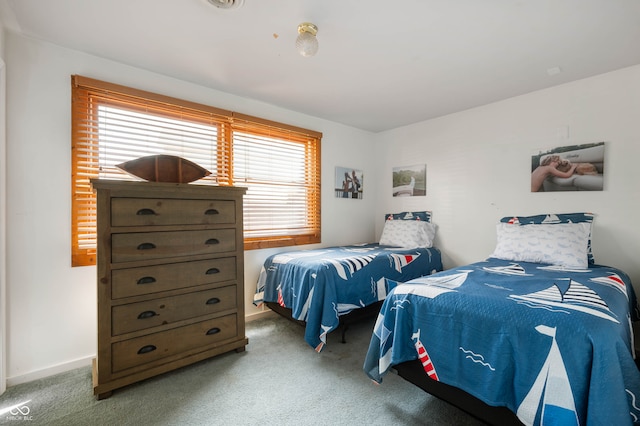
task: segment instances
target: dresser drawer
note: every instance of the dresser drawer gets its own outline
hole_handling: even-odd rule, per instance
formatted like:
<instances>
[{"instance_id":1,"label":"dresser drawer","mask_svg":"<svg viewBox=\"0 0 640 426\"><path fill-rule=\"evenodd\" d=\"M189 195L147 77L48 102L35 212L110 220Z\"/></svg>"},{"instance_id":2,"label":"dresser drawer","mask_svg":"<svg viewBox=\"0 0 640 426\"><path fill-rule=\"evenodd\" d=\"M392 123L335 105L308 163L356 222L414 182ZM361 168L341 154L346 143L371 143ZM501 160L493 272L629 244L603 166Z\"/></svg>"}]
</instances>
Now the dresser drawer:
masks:
<instances>
[{"instance_id":1,"label":"dresser drawer","mask_svg":"<svg viewBox=\"0 0 640 426\"><path fill-rule=\"evenodd\" d=\"M236 314L230 315L189 325L128 340L112 343L112 372L116 373L126 369L146 364L190 350L198 348L204 350L207 346L237 336L237 321Z\"/></svg>"},{"instance_id":2,"label":"dresser drawer","mask_svg":"<svg viewBox=\"0 0 640 426\"><path fill-rule=\"evenodd\" d=\"M224 258L210 259L199 261L183 262L125 269L112 270L111 275L112 280L111 287L112 291L111 298L116 299L196 286L234 280L237 278L237 257L226 257Z\"/></svg>"},{"instance_id":3,"label":"dresser drawer","mask_svg":"<svg viewBox=\"0 0 640 426\"><path fill-rule=\"evenodd\" d=\"M112 334L117 335L172 323L183 320L236 308L236 286L232 285L215 289L195 292L177 296L156 299L148 301L116 306L112 307Z\"/></svg>"},{"instance_id":4,"label":"dresser drawer","mask_svg":"<svg viewBox=\"0 0 640 426\"><path fill-rule=\"evenodd\" d=\"M184 225L201 224L234 224L236 219L236 201L228 200L173 199L131 198L111 198L111 225L115 227L122 226Z\"/></svg>"},{"instance_id":5,"label":"dresser drawer","mask_svg":"<svg viewBox=\"0 0 640 426\"><path fill-rule=\"evenodd\" d=\"M112 234L112 262L116 263L121 262L135 261L197 255L213 254L232 251L236 251L236 229L217 229L211 230L131 233Z\"/></svg>"}]
</instances>

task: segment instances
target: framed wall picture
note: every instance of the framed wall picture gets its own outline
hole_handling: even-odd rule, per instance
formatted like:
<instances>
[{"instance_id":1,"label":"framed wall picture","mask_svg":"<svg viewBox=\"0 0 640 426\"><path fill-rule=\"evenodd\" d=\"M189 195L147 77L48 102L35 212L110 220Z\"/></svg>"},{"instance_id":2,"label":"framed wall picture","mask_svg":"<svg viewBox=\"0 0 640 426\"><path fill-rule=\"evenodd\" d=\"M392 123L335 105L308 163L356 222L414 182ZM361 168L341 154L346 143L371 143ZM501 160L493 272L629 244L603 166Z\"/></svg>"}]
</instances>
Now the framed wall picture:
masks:
<instances>
[{"instance_id":1,"label":"framed wall picture","mask_svg":"<svg viewBox=\"0 0 640 426\"><path fill-rule=\"evenodd\" d=\"M336 167L335 182L335 193L337 198L363 199L363 172L354 168L342 167Z\"/></svg>"},{"instance_id":2,"label":"framed wall picture","mask_svg":"<svg viewBox=\"0 0 640 426\"><path fill-rule=\"evenodd\" d=\"M531 165L531 192L578 191L603 191L605 164L604 160L605 142L565 146L540 151L532 156Z\"/></svg>"},{"instance_id":3,"label":"framed wall picture","mask_svg":"<svg viewBox=\"0 0 640 426\"><path fill-rule=\"evenodd\" d=\"M422 196L426 195L426 165L424 164L419 165L396 167L393 168L392 179L392 194L394 197L403 196Z\"/></svg>"}]
</instances>

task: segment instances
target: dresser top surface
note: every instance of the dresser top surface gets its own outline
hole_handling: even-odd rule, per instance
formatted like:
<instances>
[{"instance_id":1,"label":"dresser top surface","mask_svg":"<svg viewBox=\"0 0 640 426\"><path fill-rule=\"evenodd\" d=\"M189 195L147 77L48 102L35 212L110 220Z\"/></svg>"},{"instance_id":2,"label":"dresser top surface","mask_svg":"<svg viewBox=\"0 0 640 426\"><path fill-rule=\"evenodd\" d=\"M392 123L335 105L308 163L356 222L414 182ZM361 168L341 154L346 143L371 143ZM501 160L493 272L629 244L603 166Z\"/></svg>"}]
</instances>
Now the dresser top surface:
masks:
<instances>
[{"instance_id":1,"label":"dresser top surface","mask_svg":"<svg viewBox=\"0 0 640 426\"><path fill-rule=\"evenodd\" d=\"M91 179L91 183L93 190L103 190L116 191L120 194L126 196L153 197L161 196L165 197L169 196L177 198L196 195L207 196L214 194L227 194L227 196L242 196L246 191L247 187L206 185L190 183L174 183L118 180L104 179Z\"/></svg>"}]
</instances>

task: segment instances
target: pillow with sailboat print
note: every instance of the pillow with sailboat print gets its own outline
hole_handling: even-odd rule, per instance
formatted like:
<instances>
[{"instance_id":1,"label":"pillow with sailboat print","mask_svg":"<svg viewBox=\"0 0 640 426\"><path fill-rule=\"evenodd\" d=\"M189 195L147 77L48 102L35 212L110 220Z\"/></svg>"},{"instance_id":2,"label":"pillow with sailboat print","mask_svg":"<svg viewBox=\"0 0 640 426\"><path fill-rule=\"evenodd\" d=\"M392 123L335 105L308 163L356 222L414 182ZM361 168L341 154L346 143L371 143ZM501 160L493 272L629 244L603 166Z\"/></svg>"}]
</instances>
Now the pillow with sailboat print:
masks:
<instances>
[{"instance_id":1,"label":"pillow with sailboat print","mask_svg":"<svg viewBox=\"0 0 640 426\"><path fill-rule=\"evenodd\" d=\"M591 229L594 218L594 214L585 212L580 212L576 213L541 214L529 216L507 216L500 219L500 223L506 223L519 225L550 224L577 223L588 223L590 227L590 232L587 247L587 257L589 265L593 265L595 262L592 250L591 237Z\"/></svg>"},{"instance_id":2,"label":"pillow with sailboat print","mask_svg":"<svg viewBox=\"0 0 640 426\"><path fill-rule=\"evenodd\" d=\"M587 244L590 232L590 224L583 222L581 223L541 224L515 225L501 222L497 226L497 242L495 250L490 257L517 262L528 262L549 264L571 269L588 269L587 250Z\"/></svg>"},{"instance_id":3,"label":"pillow with sailboat print","mask_svg":"<svg viewBox=\"0 0 640 426\"><path fill-rule=\"evenodd\" d=\"M413 248L420 247L427 248L432 247L436 232L436 228L434 224L423 220L386 220L379 242L380 245L408 248Z\"/></svg>"},{"instance_id":4,"label":"pillow with sailboat print","mask_svg":"<svg viewBox=\"0 0 640 426\"><path fill-rule=\"evenodd\" d=\"M385 215L385 221L392 220L405 220L420 221L431 222L432 216L432 211L418 211L412 212L406 211L408 212L394 213L390 213Z\"/></svg>"}]
</instances>

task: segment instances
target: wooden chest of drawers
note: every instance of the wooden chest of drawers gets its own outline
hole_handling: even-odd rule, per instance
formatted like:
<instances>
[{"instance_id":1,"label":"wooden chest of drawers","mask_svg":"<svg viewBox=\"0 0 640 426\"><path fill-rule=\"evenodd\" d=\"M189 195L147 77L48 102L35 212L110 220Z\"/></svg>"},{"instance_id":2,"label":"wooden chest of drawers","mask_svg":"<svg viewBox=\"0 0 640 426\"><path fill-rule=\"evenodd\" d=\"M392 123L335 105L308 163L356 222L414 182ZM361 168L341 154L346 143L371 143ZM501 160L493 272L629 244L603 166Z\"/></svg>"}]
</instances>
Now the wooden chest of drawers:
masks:
<instances>
[{"instance_id":1,"label":"wooden chest of drawers","mask_svg":"<svg viewBox=\"0 0 640 426\"><path fill-rule=\"evenodd\" d=\"M92 180L93 189L97 192L98 238L97 272L98 326L98 351L93 363L93 378L94 394L99 399L109 397L114 389L229 351L243 352L248 341L245 336L244 313L244 273L242 207L243 188L198 185L104 180Z\"/></svg>"}]
</instances>

